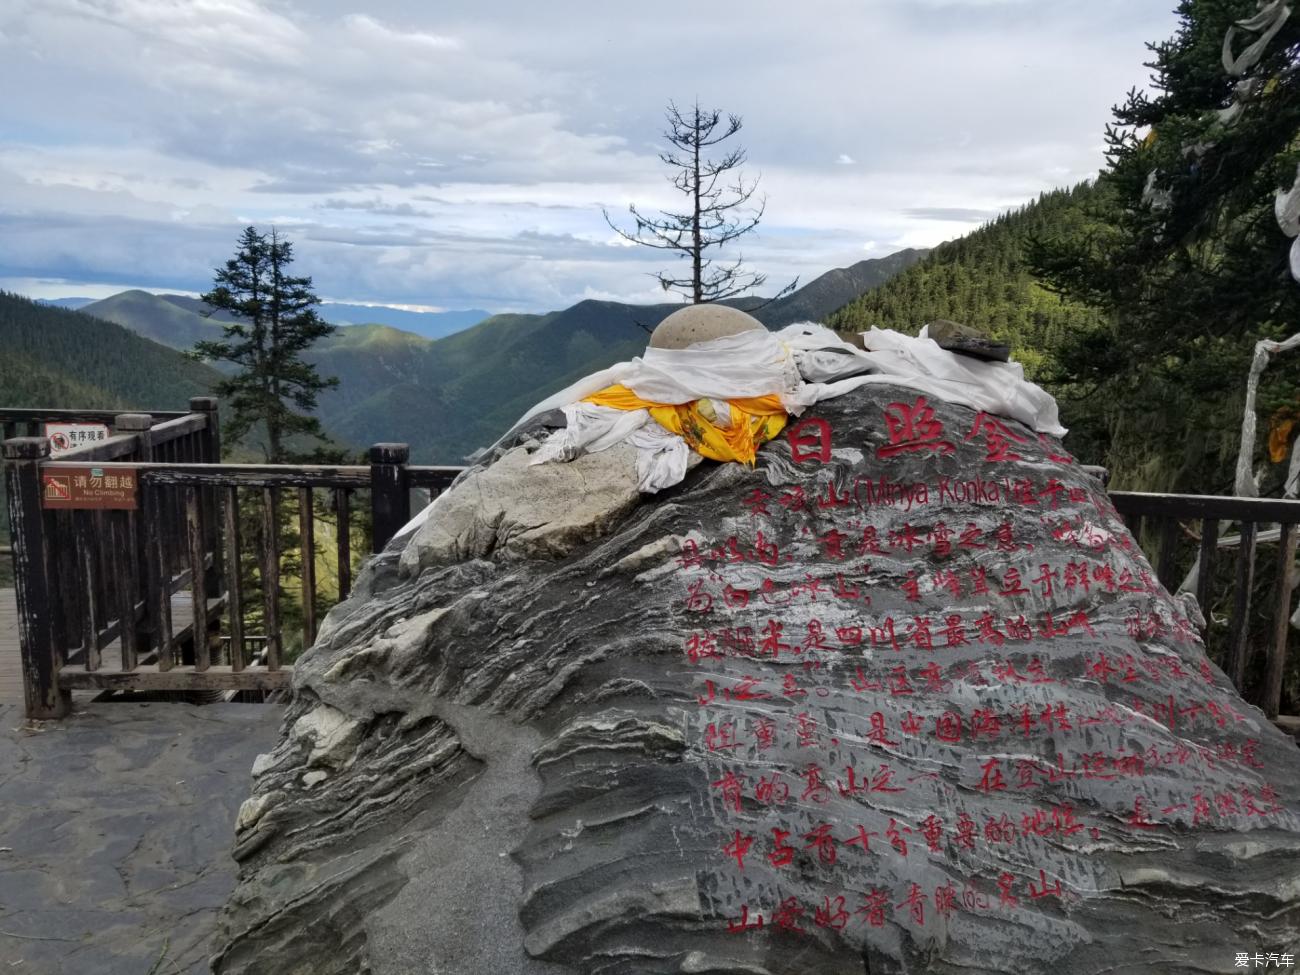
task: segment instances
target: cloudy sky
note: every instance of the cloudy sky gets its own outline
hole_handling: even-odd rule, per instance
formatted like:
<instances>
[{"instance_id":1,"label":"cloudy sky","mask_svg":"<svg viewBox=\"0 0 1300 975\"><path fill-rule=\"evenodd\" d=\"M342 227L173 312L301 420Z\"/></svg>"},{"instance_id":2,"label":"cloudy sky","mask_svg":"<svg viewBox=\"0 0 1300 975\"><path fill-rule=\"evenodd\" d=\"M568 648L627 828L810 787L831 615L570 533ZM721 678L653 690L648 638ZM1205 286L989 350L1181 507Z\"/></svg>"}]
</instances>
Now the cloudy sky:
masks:
<instances>
[{"instance_id":1,"label":"cloudy sky","mask_svg":"<svg viewBox=\"0 0 1300 975\"><path fill-rule=\"evenodd\" d=\"M243 225L277 226L295 242L298 268L327 299L437 308L539 311L562 308L584 297L662 301L650 273L666 265L662 254L621 244L600 215L676 203L658 156L668 99L739 113L749 176L759 176L768 205L761 227L737 252L774 283L956 236L1044 190L1088 178L1100 167L1103 124L1128 87L1147 83L1144 42L1172 34L1174 0L767 0L636 3L486 0L0 0L0 286L36 296L103 296L128 287L197 292L211 285L212 268L230 255Z\"/></svg>"}]
</instances>

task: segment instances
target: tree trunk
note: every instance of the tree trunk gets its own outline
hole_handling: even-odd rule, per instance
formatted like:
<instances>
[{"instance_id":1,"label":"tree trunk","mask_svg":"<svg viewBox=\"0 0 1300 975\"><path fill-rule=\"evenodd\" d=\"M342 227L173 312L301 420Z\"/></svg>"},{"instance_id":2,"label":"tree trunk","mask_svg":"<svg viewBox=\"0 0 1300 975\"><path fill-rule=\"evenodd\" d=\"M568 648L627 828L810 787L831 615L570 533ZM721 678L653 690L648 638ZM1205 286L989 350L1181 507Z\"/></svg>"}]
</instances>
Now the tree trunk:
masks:
<instances>
[{"instance_id":1,"label":"tree trunk","mask_svg":"<svg viewBox=\"0 0 1300 975\"><path fill-rule=\"evenodd\" d=\"M283 457L279 424L269 417L267 421L269 462L273 464L282 463Z\"/></svg>"},{"instance_id":2,"label":"tree trunk","mask_svg":"<svg viewBox=\"0 0 1300 975\"><path fill-rule=\"evenodd\" d=\"M693 193L693 245L692 249L693 271L693 303L698 304L703 302L702 287L702 256L700 186L700 153L701 123L699 107L697 102L694 113L692 189Z\"/></svg>"},{"instance_id":3,"label":"tree trunk","mask_svg":"<svg viewBox=\"0 0 1300 975\"><path fill-rule=\"evenodd\" d=\"M282 253L279 247L278 236L273 227L270 257L271 283L269 325L270 335L269 350L272 360L277 360L281 347L282 339L280 325L280 304L283 286L281 273ZM270 377L268 420L268 432L272 425L272 417L276 418L274 424L273 463L284 463L278 418L283 402L281 394L280 372L278 367L269 369Z\"/></svg>"}]
</instances>

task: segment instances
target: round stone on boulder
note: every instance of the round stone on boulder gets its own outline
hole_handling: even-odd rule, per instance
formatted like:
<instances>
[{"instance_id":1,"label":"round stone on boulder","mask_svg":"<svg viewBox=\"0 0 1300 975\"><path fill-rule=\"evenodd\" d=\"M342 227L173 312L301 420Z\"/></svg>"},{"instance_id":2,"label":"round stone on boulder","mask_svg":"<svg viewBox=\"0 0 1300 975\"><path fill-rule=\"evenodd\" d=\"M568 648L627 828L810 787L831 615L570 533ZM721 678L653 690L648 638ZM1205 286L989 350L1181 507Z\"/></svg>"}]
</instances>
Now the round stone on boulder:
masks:
<instances>
[{"instance_id":1,"label":"round stone on boulder","mask_svg":"<svg viewBox=\"0 0 1300 975\"><path fill-rule=\"evenodd\" d=\"M684 349L693 344L747 331L764 329L763 324L747 313L725 305L713 304L698 304L687 306L671 314L656 327L649 343L650 348L669 349Z\"/></svg>"}]
</instances>

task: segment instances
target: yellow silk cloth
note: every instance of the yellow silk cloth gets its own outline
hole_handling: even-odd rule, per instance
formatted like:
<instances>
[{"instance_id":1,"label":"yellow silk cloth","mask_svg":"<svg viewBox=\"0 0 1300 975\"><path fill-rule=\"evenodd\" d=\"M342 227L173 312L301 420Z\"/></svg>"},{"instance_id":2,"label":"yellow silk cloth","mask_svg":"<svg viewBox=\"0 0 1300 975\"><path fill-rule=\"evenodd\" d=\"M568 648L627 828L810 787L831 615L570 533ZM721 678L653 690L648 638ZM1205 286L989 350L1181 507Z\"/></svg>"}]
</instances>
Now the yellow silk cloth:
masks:
<instances>
[{"instance_id":1,"label":"yellow silk cloth","mask_svg":"<svg viewBox=\"0 0 1300 975\"><path fill-rule=\"evenodd\" d=\"M779 397L775 395L727 400L730 411L730 426L719 426L711 401L703 399L681 404L664 404L641 399L630 389L618 383L584 398L584 402L626 411L647 409L655 420L666 429L682 437L691 448L703 456L720 461L737 461L751 466L755 463L757 447L780 433L788 418Z\"/></svg>"}]
</instances>

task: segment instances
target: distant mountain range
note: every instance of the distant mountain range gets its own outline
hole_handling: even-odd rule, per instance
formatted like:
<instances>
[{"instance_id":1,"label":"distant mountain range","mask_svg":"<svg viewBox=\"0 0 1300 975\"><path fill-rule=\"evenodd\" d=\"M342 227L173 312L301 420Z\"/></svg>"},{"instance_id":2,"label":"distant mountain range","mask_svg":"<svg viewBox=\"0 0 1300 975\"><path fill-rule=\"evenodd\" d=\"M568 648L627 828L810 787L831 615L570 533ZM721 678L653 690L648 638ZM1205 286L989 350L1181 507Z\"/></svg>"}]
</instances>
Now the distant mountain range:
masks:
<instances>
[{"instance_id":1,"label":"distant mountain range","mask_svg":"<svg viewBox=\"0 0 1300 975\"><path fill-rule=\"evenodd\" d=\"M315 345L309 356L324 375L339 376L340 386L321 395L319 414L326 428L336 437L359 446L381 441L408 442L417 463L461 463L466 455L494 441L536 401L586 375L642 353L655 326L683 304L631 305L610 301L584 300L569 308L545 314L497 314L448 335L434 337L381 322L348 325ZM819 320L919 261L928 252L914 249L830 271L777 302L749 296L732 302L774 328L799 320ZM132 290L80 306L81 313L115 323L173 349L186 350L203 338L220 338L222 314L204 317L205 306L196 298ZM435 314L395 311L396 315L426 318ZM366 306L339 306L380 312Z\"/></svg>"},{"instance_id":2,"label":"distant mountain range","mask_svg":"<svg viewBox=\"0 0 1300 975\"><path fill-rule=\"evenodd\" d=\"M123 325L173 347L189 348L198 335L207 334L206 330L195 331L195 323L185 316L179 316L158 304L159 299L179 310L200 317L209 312L216 321L228 320L224 313L215 313L198 298L174 294L157 295L141 290L128 290L101 300L81 298L57 298L42 303L81 311ZM438 338L453 334L489 317L491 312L479 309L438 312L413 312L389 307L327 302L320 305L319 312L325 320L337 325L382 324L428 338Z\"/></svg>"},{"instance_id":3,"label":"distant mountain range","mask_svg":"<svg viewBox=\"0 0 1300 975\"><path fill-rule=\"evenodd\" d=\"M62 297L64 298L46 299L39 299L36 303L46 305L72 310L78 310L98 300L86 297Z\"/></svg>"},{"instance_id":4,"label":"distant mountain range","mask_svg":"<svg viewBox=\"0 0 1300 975\"><path fill-rule=\"evenodd\" d=\"M378 324L396 328L428 338L439 338L462 330L490 317L491 313L483 309L455 310L436 312L416 312L379 305L359 305L325 301L320 310L322 317L333 324L342 325Z\"/></svg>"}]
</instances>

